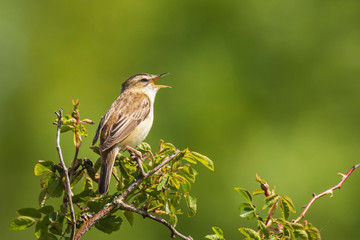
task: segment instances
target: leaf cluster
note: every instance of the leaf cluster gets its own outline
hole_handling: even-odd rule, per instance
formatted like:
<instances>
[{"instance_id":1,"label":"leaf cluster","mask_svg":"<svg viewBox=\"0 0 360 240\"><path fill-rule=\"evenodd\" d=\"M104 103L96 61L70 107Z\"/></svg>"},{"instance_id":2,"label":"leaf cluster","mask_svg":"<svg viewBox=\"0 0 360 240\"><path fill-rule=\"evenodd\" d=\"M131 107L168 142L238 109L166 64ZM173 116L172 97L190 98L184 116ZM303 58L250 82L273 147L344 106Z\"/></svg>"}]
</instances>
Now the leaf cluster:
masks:
<instances>
[{"instance_id":1,"label":"leaf cluster","mask_svg":"<svg viewBox=\"0 0 360 240\"><path fill-rule=\"evenodd\" d=\"M271 190L267 182L256 175L256 181L260 184L260 188L250 193L246 188L235 188L236 192L245 200L240 206L240 217L249 220L255 219L257 223L257 229L248 228L242 227L238 229L243 236L248 240L288 240L292 239L317 240L321 240L320 231L310 223L304 220L302 224L289 220L290 214L296 212L295 207L292 201L288 196L280 195L275 192L275 188ZM221 229L215 231L213 227L213 230L216 234L206 236L207 239L216 240L224 239ZM260 209L254 204L254 196L260 196L264 194L263 205ZM277 213L279 209L281 213ZM221 235L216 233L221 232Z\"/></svg>"},{"instance_id":2,"label":"leaf cluster","mask_svg":"<svg viewBox=\"0 0 360 240\"><path fill-rule=\"evenodd\" d=\"M61 133L70 132L74 135L75 155L68 171L71 184L72 200L74 204L76 223L78 228L101 210L107 207L118 196L128 189L130 185L143 176L135 159L137 154L118 153L112 175L116 180L116 193L98 196L96 184L99 178L100 158L93 162L87 158L77 158L82 141L82 136L87 136L87 131L84 124L92 124L92 120L86 119L80 120L79 101L73 101L74 107L72 113L61 118ZM185 148L168 163L141 183L135 190L126 195L124 202L150 214L165 217L172 226L176 226L178 220L177 216L185 211L189 217L195 216L197 209L197 202L195 196L190 193L192 183L194 183L198 174L194 167L199 163L214 171L214 164L208 157ZM67 194L65 194L65 172L61 165L51 161L39 160L34 166L34 174L40 178L40 192L38 198L39 208L23 208L16 211L19 215L10 222L9 229L16 231L24 230L35 224L35 238L40 239L70 239L70 234L72 230L71 215L68 204ZM154 153L148 143L142 143L136 149L142 153L141 161L143 169L147 173L153 169L178 150L173 144L160 141L159 147ZM124 217L132 226L134 219L133 212L122 209L116 209L95 224L96 229L109 234L120 229ZM99 147L90 147L94 152L99 155ZM49 201L49 199L58 199L58 201Z\"/></svg>"}]
</instances>

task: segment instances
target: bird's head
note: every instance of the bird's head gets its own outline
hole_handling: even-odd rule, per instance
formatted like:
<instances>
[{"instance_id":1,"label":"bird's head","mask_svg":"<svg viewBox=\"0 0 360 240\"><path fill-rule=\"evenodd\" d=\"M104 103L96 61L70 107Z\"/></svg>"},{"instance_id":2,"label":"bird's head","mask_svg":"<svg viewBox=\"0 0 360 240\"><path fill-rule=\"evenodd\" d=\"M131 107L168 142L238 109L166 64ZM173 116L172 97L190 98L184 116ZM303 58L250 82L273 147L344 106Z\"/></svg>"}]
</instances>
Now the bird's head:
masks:
<instances>
[{"instance_id":1,"label":"bird's head","mask_svg":"<svg viewBox=\"0 0 360 240\"><path fill-rule=\"evenodd\" d=\"M161 88L170 88L170 86L160 85L155 85L154 82L161 77L168 74L168 73L161 74L159 75L154 75L145 73L141 73L132 76L128 79L122 84L122 92L129 89L133 90L158 92L156 91L160 89Z\"/></svg>"}]
</instances>

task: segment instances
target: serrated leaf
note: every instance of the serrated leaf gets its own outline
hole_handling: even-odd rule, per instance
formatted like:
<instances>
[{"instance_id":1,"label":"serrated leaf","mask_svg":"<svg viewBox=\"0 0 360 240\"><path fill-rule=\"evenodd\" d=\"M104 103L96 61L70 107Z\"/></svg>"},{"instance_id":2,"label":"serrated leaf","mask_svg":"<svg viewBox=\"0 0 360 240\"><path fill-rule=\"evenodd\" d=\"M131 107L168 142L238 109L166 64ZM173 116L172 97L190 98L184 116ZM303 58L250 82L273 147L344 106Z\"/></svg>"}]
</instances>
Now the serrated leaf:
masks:
<instances>
[{"instance_id":1,"label":"serrated leaf","mask_svg":"<svg viewBox=\"0 0 360 240\"><path fill-rule=\"evenodd\" d=\"M265 201L265 203L263 207L263 209L269 208L270 207L275 204L278 200L279 199L279 195L275 194L276 195L273 195L266 197L264 201Z\"/></svg>"},{"instance_id":2,"label":"serrated leaf","mask_svg":"<svg viewBox=\"0 0 360 240\"><path fill-rule=\"evenodd\" d=\"M296 212L295 207L291 199L287 196L281 196L281 197L284 202L285 200L289 207L289 210L293 212L294 213Z\"/></svg>"},{"instance_id":3,"label":"serrated leaf","mask_svg":"<svg viewBox=\"0 0 360 240\"><path fill-rule=\"evenodd\" d=\"M34 208L24 208L17 210L17 213L20 215L36 218L40 218L41 216L41 212L38 210Z\"/></svg>"},{"instance_id":4,"label":"serrated leaf","mask_svg":"<svg viewBox=\"0 0 360 240\"><path fill-rule=\"evenodd\" d=\"M140 143L137 147L138 150L144 153L145 152L151 151L151 147L148 143L144 142Z\"/></svg>"},{"instance_id":5,"label":"serrated leaf","mask_svg":"<svg viewBox=\"0 0 360 240\"><path fill-rule=\"evenodd\" d=\"M244 218L253 219L251 218L255 217L255 210L253 206L249 203L242 203L239 208L240 210L240 217Z\"/></svg>"},{"instance_id":6,"label":"serrated leaf","mask_svg":"<svg viewBox=\"0 0 360 240\"><path fill-rule=\"evenodd\" d=\"M257 232L252 229L248 228L239 228L238 230L245 236L249 239L252 240L259 240L261 239Z\"/></svg>"},{"instance_id":7,"label":"serrated leaf","mask_svg":"<svg viewBox=\"0 0 360 240\"><path fill-rule=\"evenodd\" d=\"M252 204L252 197L249 191L248 191L244 188L234 188L248 203Z\"/></svg>"},{"instance_id":8,"label":"serrated leaf","mask_svg":"<svg viewBox=\"0 0 360 240\"><path fill-rule=\"evenodd\" d=\"M214 171L214 165L213 161L206 156L196 152L190 152L190 157L191 157L197 161L201 163L209 169L213 171Z\"/></svg>"},{"instance_id":9,"label":"serrated leaf","mask_svg":"<svg viewBox=\"0 0 360 240\"><path fill-rule=\"evenodd\" d=\"M321 238L320 231L310 223L308 223L305 227L305 231L307 232L309 239L310 240L321 240Z\"/></svg>"},{"instance_id":10,"label":"serrated leaf","mask_svg":"<svg viewBox=\"0 0 360 240\"><path fill-rule=\"evenodd\" d=\"M9 229L13 231L21 231L33 225L36 221L34 218L26 216L18 216L10 222Z\"/></svg>"},{"instance_id":11,"label":"serrated leaf","mask_svg":"<svg viewBox=\"0 0 360 240\"><path fill-rule=\"evenodd\" d=\"M186 201L188 209L188 216L191 217L195 215L196 214L197 208L196 198L192 196L188 195L186 195Z\"/></svg>"},{"instance_id":12,"label":"serrated leaf","mask_svg":"<svg viewBox=\"0 0 360 240\"><path fill-rule=\"evenodd\" d=\"M166 184L169 178L169 175L167 174L165 175L164 176L160 182L157 186L157 190L159 191L163 190L162 189Z\"/></svg>"},{"instance_id":13,"label":"serrated leaf","mask_svg":"<svg viewBox=\"0 0 360 240\"><path fill-rule=\"evenodd\" d=\"M184 156L188 154L189 152L189 151L187 148L185 149L179 153L174 157L172 161L174 161L172 162L178 161L182 159L186 160L185 159Z\"/></svg>"},{"instance_id":14,"label":"serrated leaf","mask_svg":"<svg viewBox=\"0 0 360 240\"><path fill-rule=\"evenodd\" d=\"M211 240L221 240L221 239L217 234L213 234L211 235L206 235L205 238Z\"/></svg>"},{"instance_id":15,"label":"serrated leaf","mask_svg":"<svg viewBox=\"0 0 360 240\"><path fill-rule=\"evenodd\" d=\"M261 231L264 235L266 238L267 239L268 239L270 234L269 235L269 231L264 222L263 222L259 220L258 219L258 223L260 230L261 228Z\"/></svg>"},{"instance_id":16,"label":"serrated leaf","mask_svg":"<svg viewBox=\"0 0 360 240\"><path fill-rule=\"evenodd\" d=\"M224 238L222 229L218 227L212 227L212 229L217 236L221 238L219 239L223 239Z\"/></svg>"},{"instance_id":17,"label":"serrated leaf","mask_svg":"<svg viewBox=\"0 0 360 240\"><path fill-rule=\"evenodd\" d=\"M35 166L34 169L34 174L37 176L43 175L43 174L47 173L51 173L54 171L52 171L54 164L52 161L49 161L39 160Z\"/></svg>"},{"instance_id":18,"label":"serrated leaf","mask_svg":"<svg viewBox=\"0 0 360 240\"><path fill-rule=\"evenodd\" d=\"M287 220L289 218L290 210L290 209L286 201L284 201L281 197L280 206L281 213L284 219Z\"/></svg>"}]
</instances>

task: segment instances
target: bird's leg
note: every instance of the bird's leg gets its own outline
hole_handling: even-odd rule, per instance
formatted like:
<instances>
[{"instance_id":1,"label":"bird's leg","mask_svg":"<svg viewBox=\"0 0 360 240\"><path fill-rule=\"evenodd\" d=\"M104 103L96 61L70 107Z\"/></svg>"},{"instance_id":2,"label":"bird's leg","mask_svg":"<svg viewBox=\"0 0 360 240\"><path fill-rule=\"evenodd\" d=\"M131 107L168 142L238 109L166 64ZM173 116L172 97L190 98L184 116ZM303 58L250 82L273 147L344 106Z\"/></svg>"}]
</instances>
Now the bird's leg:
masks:
<instances>
[{"instance_id":1,"label":"bird's leg","mask_svg":"<svg viewBox=\"0 0 360 240\"><path fill-rule=\"evenodd\" d=\"M127 145L123 146L131 153L135 154L136 156L135 158L138 164L141 171L141 174L144 176L146 176L146 174L143 168L142 163L142 156L141 152L140 152L133 148Z\"/></svg>"}]
</instances>

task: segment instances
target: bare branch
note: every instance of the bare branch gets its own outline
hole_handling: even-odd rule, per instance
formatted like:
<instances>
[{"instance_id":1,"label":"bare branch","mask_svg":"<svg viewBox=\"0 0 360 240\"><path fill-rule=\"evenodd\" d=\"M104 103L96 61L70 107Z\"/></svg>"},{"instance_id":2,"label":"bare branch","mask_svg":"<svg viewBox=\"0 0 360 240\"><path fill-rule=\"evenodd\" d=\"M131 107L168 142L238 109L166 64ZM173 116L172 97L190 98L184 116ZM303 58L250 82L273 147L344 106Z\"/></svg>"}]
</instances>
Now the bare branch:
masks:
<instances>
[{"instance_id":1,"label":"bare branch","mask_svg":"<svg viewBox=\"0 0 360 240\"><path fill-rule=\"evenodd\" d=\"M61 125L61 121L63 113L63 109L60 109L59 112L55 112L58 118L57 129L57 134L56 138L58 155L59 155L60 162L62 166L64 172L65 178L65 191L67 195L69 207L70 209L71 219L72 229L71 236L71 240L74 237L76 228L76 222L73 204L72 199L71 188L70 181L68 173L68 170L64 162L62 152L60 145L60 139Z\"/></svg>"},{"instance_id":2,"label":"bare branch","mask_svg":"<svg viewBox=\"0 0 360 240\"><path fill-rule=\"evenodd\" d=\"M293 221L294 222L296 223L303 219L305 215L313 203L318 199L325 195L326 195L330 194L331 196L333 195L333 191L337 189L340 189L342 185L348 178L356 168L360 167L360 164L357 164L350 169L346 175L338 173L342 176L342 177L341 181L336 185L317 195L314 193L312 198L298 218Z\"/></svg>"},{"instance_id":3,"label":"bare branch","mask_svg":"<svg viewBox=\"0 0 360 240\"><path fill-rule=\"evenodd\" d=\"M178 232L173 226L163 219L157 216L154 216L148 213L133 206L128 204L124 201L129 194L135 190L138 186L152 175L158 171L181 152L178 150L173 154L164 159L161 163L145 174L132 183L129 187L113 200L113 202L108 206L104 208L97 213L91 218L82 225L76 234L74 240L79 240L96 222L105 217L109 215L114 209L119 208L125 210L134 212L139 214L143 216L159 222L163 224L169 228L172 234L171 237L177 236L185 240L192 240L191 236L187 237Z\"/></svg>"}]
</instances>

